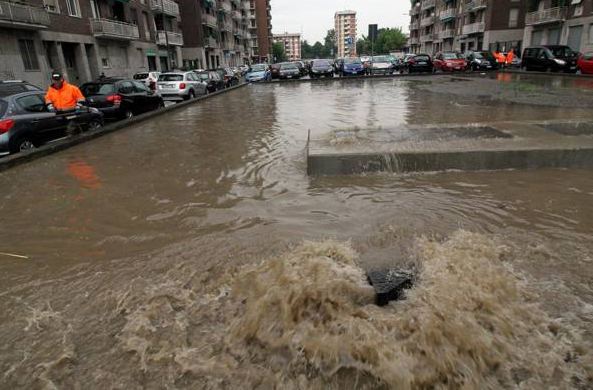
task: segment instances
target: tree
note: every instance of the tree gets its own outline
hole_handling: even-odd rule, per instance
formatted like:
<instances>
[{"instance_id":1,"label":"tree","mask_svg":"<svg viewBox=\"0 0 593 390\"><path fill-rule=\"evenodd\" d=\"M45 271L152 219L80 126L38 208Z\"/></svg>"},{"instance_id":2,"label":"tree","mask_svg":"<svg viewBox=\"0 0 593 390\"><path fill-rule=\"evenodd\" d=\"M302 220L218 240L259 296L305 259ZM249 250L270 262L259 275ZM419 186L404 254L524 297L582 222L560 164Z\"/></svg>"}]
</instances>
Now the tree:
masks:
<instances>
[{"instance_id":1,"label":"tree","mask_svg":"<svg viewBox=\"0 0 593 390\"><path fill-rule=\"evenodd\" d=\"M336 34L335 29L332 29L328 30L325 38L324 39L324 49L322 57L329 57L334 56L336 52L337 38Z\"/></svg>"},{"instance_id":2,"label":"tree","mask_svg":"<svg viewBox=\"0 0 593 390\"><path fill-rule=\"evenodd\" d=\"M313 58L313 49L311 45L306 41L308 40L303 40L301 46L301 58L304 59L309 59Z\"/></svg>"},{"instance_id":3,"label":"tree","mask_svg":"<svg viewBox=\"0 0 593 390\"><path fill-rule=\"evenodd\" d=\"M386 54L390 52L402 50L406 45L407 39L400 28L383 28L378 30L377 38L371 43L369 37L362 36L364 38L357 41L357 53L360 55L365 54L369 55L372 54Z\"/></svg>"},{"instance_id":4,"label":"tree","mask_svg":"<svg viewBox=\"0 0 593 390\"><path fill-rule=\"evenodd\" d=\"M286 61L287 57L284 48L284 44L281 42L275 42L277 43L273 43L273 55L275 59L275 62L281 62Z\"/></svg>"}]
</instances>

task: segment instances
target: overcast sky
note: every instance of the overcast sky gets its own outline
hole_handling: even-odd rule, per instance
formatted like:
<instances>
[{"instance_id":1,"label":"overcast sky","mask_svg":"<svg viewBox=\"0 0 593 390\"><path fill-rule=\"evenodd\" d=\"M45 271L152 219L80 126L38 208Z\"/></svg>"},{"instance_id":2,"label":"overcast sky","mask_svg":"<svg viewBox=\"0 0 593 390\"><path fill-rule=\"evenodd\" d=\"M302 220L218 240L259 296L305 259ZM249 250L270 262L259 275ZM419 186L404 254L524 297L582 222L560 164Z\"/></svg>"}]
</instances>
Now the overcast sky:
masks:
<instances>
[{"instance_id":1,"label":"overcast sky","mask_svg":"<svg viewBox=\"0 0 593 390\"><path fill-rule=\"evenodd\" d=\"M368 34L368 24L377 23L380 27L402 27L405 32L410 21L408 14L410 9L410 0L271 0L273 34L279 34L284 32L297 33L302 32L303 36L311 45L316 41L322 42L328 30L334 27L334 13L344 9L357 11L358 37Z\"/></svg>"}]
</instances>

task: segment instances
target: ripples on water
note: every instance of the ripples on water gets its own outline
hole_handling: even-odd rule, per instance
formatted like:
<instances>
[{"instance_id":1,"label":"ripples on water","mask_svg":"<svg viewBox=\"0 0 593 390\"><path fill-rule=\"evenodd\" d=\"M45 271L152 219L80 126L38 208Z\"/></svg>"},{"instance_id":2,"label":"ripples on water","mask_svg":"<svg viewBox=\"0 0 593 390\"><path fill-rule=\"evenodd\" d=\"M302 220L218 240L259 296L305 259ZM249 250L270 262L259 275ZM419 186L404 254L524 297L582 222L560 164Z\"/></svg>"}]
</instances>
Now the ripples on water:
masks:
<instances>
[{"instance_id":1,"label":"ripples on water","mask_svg":"<svg viewBox=\"0 0 593 390\"><path fill-rule=\"evenodd\" d=\"M258 379L260 388L272 388L272 381L299 388L356 382L374 388L377 384L406 383L413 387L454 387L461 384L476 388L563 382L579 387L591 383L590 354L574 346L578 329L590 329L593 322L592 260L593 244L593 176L590 171L564 170L455 173L399 176L305 177L304 146L308 131L319 134L344 127L390 127L411 123L488 121L494 114L525 119L556 118L559 111L489 102L476 104L414 88L415 82L388 80L251 86L0 174L0 251L29 255L27 262L0 258L0 310L5 313L1 322L0 370L11 387L59 384L66 389L87 381L106 388L117 382L128 388L154 385L188 387L203 382L215 387L242 388L239 379L256 380L262 366L268 371ZM368 295L350 281L362 270L328 268L327 272L349 273L325 290L286 288L275 278L248 285L263 270L224 273L235 266L256 263L289 250L288 257L302 255L289 249L303 239L348 241L361 255L362 269L390 265L414 256L418 236L432 236L437 243L422 245L433 250L423 258L457 267L467 264L469 274L447 275L446 286L430 270L425 277L450 292L448 304L435 295L420 303L429 286L420 284L412 299L384 312L367 305ZM483 261L494 262L492 271L508 265L529 275L532 291L523 295L522 279L513 271L503 276L505 285L519 290L516 302L500 295L490 273L479 268ZM482 309L469 311L462 297L473 280L485 299ZM564 318L558 326L538 309L531 314L532 292L540 294L547 313ZM289 325L273 316L287 310L307 320ZM265 288L277 285L279 297L294 291L294 301L275 302ZM450 244L440 242L460 229L476 232L478 236L458 234ZM317 285L308 267L290 270ZM533 349L541 348L541 368L528 359ZM333 351L342 340L354 339L353 349ZM315 299L328 298L324 313L315 313ZM561 364L562 376L550 380L552 364ZM516 327L516 340L501 331L506 326ZM586 115L580 110L561 109L567 115ZM220 290L235 298L218 302ZM456 336L457 325L468 329L466 335ZM233 283L248 284L233 293ZM340 298L339 287L353 293ZM241 326L225 315L235 313ZM583 346L593 337L585 331ZM568 353L568 365L557 361ZM534 347L536 333L544 341ZM317 328L323 338L311 339ZM466 256L475 252L478 264ZM412 328L422 331L410 339ZM265 308L252 308L261 300ZM245 298L248 309L238 304ZM418 327L429 320L431 327Z\"/></svg>"}]
</instances>

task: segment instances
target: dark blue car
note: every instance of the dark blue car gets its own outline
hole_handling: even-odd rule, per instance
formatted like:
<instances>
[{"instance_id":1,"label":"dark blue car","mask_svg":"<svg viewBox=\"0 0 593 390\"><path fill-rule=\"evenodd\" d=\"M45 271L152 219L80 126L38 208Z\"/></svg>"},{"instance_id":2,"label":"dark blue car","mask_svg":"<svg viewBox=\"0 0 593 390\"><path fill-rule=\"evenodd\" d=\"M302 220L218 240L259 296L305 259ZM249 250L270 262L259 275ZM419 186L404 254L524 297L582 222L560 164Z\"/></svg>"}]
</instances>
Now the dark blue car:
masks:
<instances>
[{"instance_id":1,"label":"dark blue car","mask_svg":"<svg viewBox=\"0 0 593 390\"><path fill-rule=\"evenodd\" d=\"M342 64L341 75L343 76L360 75L364 75L365 72L363 64L359 58L345 58Z\"/></svg>"}]
</instances>

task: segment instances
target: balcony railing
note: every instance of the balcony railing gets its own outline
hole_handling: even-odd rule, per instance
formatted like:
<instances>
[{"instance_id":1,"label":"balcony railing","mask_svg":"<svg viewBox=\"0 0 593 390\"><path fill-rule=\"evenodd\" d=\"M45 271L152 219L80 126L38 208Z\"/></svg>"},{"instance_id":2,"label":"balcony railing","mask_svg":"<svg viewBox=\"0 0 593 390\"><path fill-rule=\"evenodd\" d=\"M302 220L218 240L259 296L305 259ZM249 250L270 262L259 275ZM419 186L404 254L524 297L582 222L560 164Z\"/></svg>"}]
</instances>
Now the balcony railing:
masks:
<instances>
[{"instance_id":1,"label":"balcony railing","mask_svg":"<svg viewBox=\"0 0 593 390\"><path fill-rule=\"evenodd\" d=\"M471 12L486 8L487 6L487 1L485 0L474 0L465 4L465 11L467 12Z\"/></svg>"},{"instance_id":2,"label":"balcony railing","mask_svg":"<svg viewBox=\"0 0 593 390\"><path fill-rule=\"evenodd\" d=\"M525 24L528 25L536 25L541 24L552 23L562 21L565 19L565 13L564 8L560 7L554 7L556 8L551 8L529 13L526 15Z\"/></svg>"},{"instance_id":3,"label":"balcony railing","mask_svg":"<svg viewBox=\"0 0 593 390\"><path fill-rule=\"evenodd\" d=\"M183 46L183 37L181 33L172 32L168 31L157 31L157 44L163 46L167 44L175 46Z\"/></svg>"},{"instance_id":4,"label":"balcony railing","mask_svg":"<svg viewBox=\"0 0 593 390\"><path fill-rule=\"evenodd\" d=\"M215 38L211 37L205 37L204 39L204 43L205 47L210 48L217 48L219 47L219 43L217 42Z\"/></svg>"},{"instance_id":5,"label":"balcony railing","mask_svg":"<svg viewBox=\"0 0 593 390\"><path fill-rule=\"evenodd\" d=\"M235 44L234 46L234 50L237 52L239 52L244 51L244 47L243 45Z\"/></svg>"},{"instance_id":6,"label":"balcony railing","mask_svg":"<svg viewBox=\"0 0 593 390\"><path fill-rule=\"evenodd\" d=\"M410 15L416 15L420 13L420 6L415 6L410 9Z\"/></svg>"},{"instance_id":7,"label":"balcony railing","mask_svg":"<svg viewBox=\"0 0 593 390\"><path fill-rule=\"evenodd\" d=\"M412 37L410 38L409 39L409 44L412 45L419 44L419 38L417 37Z\"/></svg>"},{"instance_id":8,"label":"balcony railing","mask_svg":"<svg viewBox=\"0 0 593 390\"><path fill-rule=\"evenodd\" d=\"M453 29L446 29L448 30L443 30L439 32L439 39L447 39L454 38L455 34L455 30Z\"/></svg>"},{"instance_id":9,"label":"balcony railing","mask_svg":"<svg viewBox=\"0 0 593 390\"><path fill-rule=\"evenodd\" d=\"M484 32L485 28L485 23L483 22L480 22L476 23L470 24L463 26L463 35L468 35L473 34L480 33Z\"/></svg>"},{"instance_id":10,"label":"balcony railing","mask_svg":"<svg viewBox=\"0 0 593 390\"><path fill-rule=\"evenodd\" d=\"M48 12L46 9L39 7L21 4L0 1L0 26L18 26L19 28L34 29L41 29L46 28L50 25L50 20Z\"/></svg>"},{"instance_id":11,"label":"balcony railing","mask_svg":"<svg viewBox=\"0 0 593 390\"><path fill-rule=\"evenodd\" d=\"M226 20L219 20L219 27L221 31L224 31L231 32L233 27L231 22Z\"/></svg>"},{"instance_id":12,"label":"balcony railing","mask_svg":"<svg viewBox=\"0 0 593 390\"><path fill-rule=\"evenodd\" d=\"M233 10L231 14L233 19L241 20L242 18L242 16L240 12L241 11Z\"/></svg>"},{"instance_id":13,"label":"balcony railing","mask_svg":"<svg viewBox=\"0 0 593 390\"><path fill-rule=\"evenodd\" d=\"M179 17L180 13L179 10L179 6L176 2L169 0L150 0L150 6L152 11L156 13L162 13L171 16L175 17Z\"/></svg>"},{"instance_id":14,"label":"balcony railing","mask_svg":"<svg viewBox=\"0 0 593 390\"><path fill-rule=\"evenodd\" d=\"M135 40L139 38L139 31L137 26L132 24L106 19L97 18L99 19L91 19L91 26L93 34L96 37L108 38L120 40Z\"/></svg>"},{"instance_id":15,"label":"balcony railing","mask_svg":"<svg viewBox=\"0 0 593 390\"><path fill-rule=\"evenodd\" d=\"M427 9L435 7L435 0L422 0L421 9L422 11Z\"/></svg>"},{"instance_id":16,"label":"balcony railing","mask_svg":"<svg viewBox=\"0 0 593 390\"><path fill-rule=\"evenodd\" d=\"M420 21L418 20L419 21L412 22L409 27L410 31L413 30L417 30L420 26Z\"/></svg>"},{"instance_id":17,"label":"balcony railing","mask_svg":"<svg viewBox=\"0 0 593 390\"><path fill-rule=\"evenodd\" d=\"M226 51L230 51L234 49L234 45L233 42L225 41L223 42L221 42L220 45L221 48Z\"/></svg>"},{"instance_id":18,"label":"balcony railing","mask_svg":"<svg viewBox=\"0 0 593 390\"><path fill-rule=\"evenodd\" d=\"M431 16L421 19L420 24L421 28L422 27L428 26L434 24L435 20L435 18L434 16Z\"/></svg>"},{"instance_id":19,"label":"balcony railing","mask_svg":"<svg viewBox=\"0 0 593 390\"><path fill-rule=\"evenodd\" d=\"M420 41L421 43L430 42L434 40L434 36L435 35L431 34L420 35Z\"/></svg>"},{"instance_id":20,"label":"balcony railing","mask_svg":"<svg viewBox=\"0 0 593 390\"><path fill-rule=\"evenodd\" d=\"M216 16L206 13L202 13L202 23L211 27L216 28L218 24Z\"/></svg>"},{"instance_id":21,"label":"balcony railing","mask_svg":"<svg viewBox=\"0 0 593 390\"><path fill-rule=\"evenodd\" d=\"M232 9L230 2L226 1L219 1L218 4L218 9L223 11L229 13L233 10Z\"/></svg>"},{"instance_id":22,"label":"balcony railing","mask_svg":"<svg viewBox=\"0 0 593 390\"><path fill-rule=\"evenodd\" d=\"M439 15L439 19L442 21L449 19L454 19L456 16L456 9L454 8L450 8L448 9L442 10Z\"/></svg>"}]
</instances>

